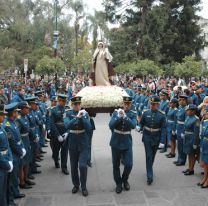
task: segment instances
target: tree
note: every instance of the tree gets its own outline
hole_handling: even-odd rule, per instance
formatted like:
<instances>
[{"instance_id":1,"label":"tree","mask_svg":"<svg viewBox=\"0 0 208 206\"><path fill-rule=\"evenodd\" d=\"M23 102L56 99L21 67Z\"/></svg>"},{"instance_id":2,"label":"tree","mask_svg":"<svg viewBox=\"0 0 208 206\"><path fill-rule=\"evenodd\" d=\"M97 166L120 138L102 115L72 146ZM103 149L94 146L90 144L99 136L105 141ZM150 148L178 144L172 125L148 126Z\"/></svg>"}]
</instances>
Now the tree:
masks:
<instances>
[{"instance_id":1,"label":"tree","mask_svg":"<svg viewBox=\"0 0 208 206\"><path fill-rule=\"evenodd\" d=\"M196 60L196 58L192 56L188 56L183 59L182 63L176 63L173 65L174 71L176 77L182 77L186 79L187 80L192 77L200 77L202 74L202 66L201 62Z\"/></svg>"},{"instance_id":2,"label":"tree","mask_svg":"<svg viewBox=\"0 0 208 206\"><path fill-rule=\"evenodd\" d=\"M47 56L45 56L40 60L39 60L36 66L35 72L41 75L47 75L49 80L49 76L51 76L57 73L59 74L63 74L66 70L66 68L64 62L59 58L51 58Z\"/></svg>"},{"instance_id":3,"label":"tree","mask_svg":"<svg viewBox=\"0 0 208 206\"><path fill-rule=\"evenodd\" d=\"M164 3L160 6L165 9L168 15L168 19L164 29L165 29L163 34L162 43L161 53L163 57L161 62L166 64L172 62L170 61L182 62L183 58L187 56L195 54L197 55L200 49L204 47L205 39L200 35L201 31L200 27L198 24L199 17L196 13L200 10L200 6L201 0L163 0L160 2Z\"/></svg>"},{"instance_id":4,"label":"tree","mask_svg":"<svg viewBox=\"0 0 208 206\"><path fill-rule=\"evenodd\" d=\"M136 62L121 64L114 69L119 73L124 73L133 74L137 76L142 77L149 75L153 75L157 76L162 75L163 72L158 65L153 62L153 61L145 59L146 60L140 60Z\"/></svg>"}]
</instances>

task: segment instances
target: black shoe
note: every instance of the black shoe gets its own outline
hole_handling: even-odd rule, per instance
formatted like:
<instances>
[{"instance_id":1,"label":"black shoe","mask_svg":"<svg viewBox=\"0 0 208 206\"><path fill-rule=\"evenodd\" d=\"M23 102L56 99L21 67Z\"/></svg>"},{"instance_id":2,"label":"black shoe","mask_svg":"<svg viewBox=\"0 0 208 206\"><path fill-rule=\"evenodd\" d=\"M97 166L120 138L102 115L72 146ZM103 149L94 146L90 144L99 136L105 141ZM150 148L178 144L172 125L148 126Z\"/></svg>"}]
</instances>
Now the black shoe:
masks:
<instances>
[{"instance_id":1,"label":"black shoe","mask_svg":"<svg viewBox=\"0 0 208 206\"><path fill-rule=\"evenodd\" d=\"M186 164L184 163L178 163L180 162L176 163L176 166L184 166Z\"/></svg>"},{"instance_id":2,"label":"black shoe","mask_svg":"<svg viewBox=\"0 0 208 206\"><path fill-rule=\"evenodd\" d=\"M25 197L25 194L19 194L13 198L17 199L20 199Z\"/></svg>"},{"instance_id":3,"label":"black shoe","mask_svg":"<svg viewBox=\"0 0 208 206\"><path fill-rule=\"evenodd\" d=\"M183 174L187 176L194 175L194 170L192 171L188 170L190 171L188 171L185 173Z\"/></svg>"},{"instance_id":4,"label":"black shoe","mask_svg":"<svg viewBox=\"0 0 208 206\"><path fill-rule=\"evenodd\" d=\"M40 167L42 166L36 163L33 165L36 167Z\"/></svg>"},{"instance_id":5,"label":"black shoe","mask_svg":"<svg viewBox=\"0 0 208 206\"><path fill-rule=\"evenodd\" d=\"M208 188L208 184L207 186L202 185L201 188L204 189Z\"/></svg>"},{"instance_id":6,"label":"black shoe","mask_svg":"<svg viewBox=\"0 0 208 206\"><path fill-rule=\"evenodd\" d=\"M167 155L167 158L175 158L176 155L174 154L169 153L171 154Z\"/></svg>"},{"instance_id":7,"label":"black shoe","mask_svg":"<svg viewBox=\"0 0 208 206\"><path fill-rule=\"evenodd\" d=\"M89 196L88 195L88 191L89 190L86 189L82 190L82 195L85 197Z\"/></svg>"},{"instance_id":8,"label":"black shoe","mask_svg":"<svg viewBox=\"0 0 208 206\"><path fill-rule=\"evenodd\" d=\"M92 168L90 167L92 167L92 163L91 162L87 162L88 167Z\"/></svg>"},{"instance_id":9,"label":"black shoe","mask_svg":"<svg viewBox=\"0 0 208 206\"><path fill-rule=\"evenodd\" d=\"M152 178L148 178L147 181L147 185L151 185L153 181Z\"/></svg>"},{"instance_id":10,"label":"black shoe","mask_svg":"<svg viewBox=\"0 0 208 206\"><path fill-rule=\"evenodd\" d=\"M178 164L179 162L178 161L174 161L173 164Z\"/></svg>"},{"instance_id":11,"label":"black shoe","mask_svg":"<svg viewBox=\"0 0 208 206\"><path fill-rule=\"evenodd\" d=\"M29 174L28 179L33 180L36 178L32 175L30 175Z\"/></svg>"},{"instance_id":12,"label":"black shoe","mask_svg":"<svg viewBox=\"0 0 208 206\"><path fill-rule=\"evenodd\" d=\"M181 172L184 173L184 174L190 171L188 170L190 169L187 169Z\"/></svg>"},{"instance_id":13,"label":"black shoe","mask_svg":"<svg viewBox=\"0 0 208 206\"><path fill-rule=\"evenodd\" d=\"M31 189L33 187L27 184L23 184L25 185L20 185L18 186L22 189Z\"/></svg>"},{"instance_id":14,"label":"black shoe","mask_svg":"<svg viewBox=\"0 0 208 206\"><path fill-rule=\"evenodd\" d=\"M161 151L160 149L160 153L164 153L167 152L167 148L163 148Z\"/></svg>"},{"instance_id":15,"label":"black shoe","mask_svg":"<svg viewBox=\"0 0 208 206\"><path fill-rule=\"evenodd\" d=\"M37 158L36 157L35 162L41 162L42 160Z\"/></svg>"},{"instance_id":16,"label":"black shoe","mask_svg":"<svg viewBox=\"0 0 208 206\"><path fill-rule=\"evenodd\" d=\"M62 171L63 174L68 175L69 175L69 171L65 168L63 168Z\"/></svg>"},{"instance_id":17,"label":"black shoe","mask_svg":"<svg viewBox=\"0 0 208 206\"><path fill-rule=\"evenodd\" d=\"M167 157L172 153L167 153L169 154L165 154L166 158Z\"/></svg>"},{"instance_id":18,"label":"black shoe","mask_svg":"<svg viewBox=\"0 0 208 206\"><path fill-rule=\"evenodd\" d=\"M45 144L46 145L41 146L45 148L49 146Z\"/></svg>"},{"instance_id":19,"label":"black shoe","mask_svg":"<svg viewBox=\"0 0 208 206\"><path fill-rule=\"evenodd\" d=\"M74 186L72 190L73 195L74 194L78 192L79 191L79 187L75 186Z\"/></svg>"},{"instance_id":20,"label":"black shoe","mask_svg":"<svg viewBox=\"0 0 208 206\"><path fill-rule=\"evenodd\" d=\"M123 183L124 189L127 191L131 190L130 189L130 183L129 185L128 181L127 181Z\"/></svg>"},{"instance_id":21,"label":"black shoe","mask_svg":"<svg viewBox=\"0 0 208 206\"><path fill-rule=\"evenodd\" d=\"M27 184L32 186L36 184L36 183L29 180L26 180L25 183L27 183Z\"/></svg>"},{"instance_id":22,"label":"black shoe","mask_svg":"<svg viewBox=\"0 0 208 206\"><path fill-rule=\"evenodd\" d=\"M201 175L204 175L204 172L201 172Z\"/></svg>"},{"instance_id":23,"label":"black shoe","mask_svg":"<svg viewBox=\"0 0 208 206\"><path fill-rule=\"evenodd\" d=\"M60 166L59 162L55 162L55 168L60 168Z\"/></svg>"},{"instance_id":24,"label":"black shoe","mask_svg":"<svg viewBox=\"0 0 208 206\"><path fill-rule=\"evenodd\" d=\"M40 174L42 172L38 170L35 170L30 173L35 174Z\"/></svg>"},{"instance_id":25,"label":"black shoe","mask_svg":"<svg viewBox=\"0 0 208 206\"><path fill-rule=\"evenodd\" d=\"M197 183L197 187L198 186L200 187L204 185L201 183Z\"/></svg>"},{"instance_id":26,"label":"black shoe","mask_svg":"<svg viewBox=\"0 0 208 206\"><path fill-rule=\"evenodd\" d=\"M120 194L121 193L123 189L122 186L118 186L117 184L116 189L117 190L115 190L117 194Z\"/></svg>"}]
</instances>

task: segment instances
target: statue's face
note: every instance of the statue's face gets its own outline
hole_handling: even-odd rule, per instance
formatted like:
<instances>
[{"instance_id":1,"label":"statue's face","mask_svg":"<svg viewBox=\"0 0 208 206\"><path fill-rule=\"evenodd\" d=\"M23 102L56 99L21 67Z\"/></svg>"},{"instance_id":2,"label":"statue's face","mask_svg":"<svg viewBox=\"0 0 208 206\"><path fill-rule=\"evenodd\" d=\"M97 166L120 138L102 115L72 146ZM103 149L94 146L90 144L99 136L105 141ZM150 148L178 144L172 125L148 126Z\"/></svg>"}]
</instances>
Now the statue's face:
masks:
<instances>
[{"instance_id":1,"label":"statue's face","mask_svg":"<svg viewBox=\"0 0 208 206\"><path fill-rule=\"evenodd\" d=\"M98 48L101 49L103 48L103 44L101 42L99 45L98 43Z\"/></svg>"}]
</instances>

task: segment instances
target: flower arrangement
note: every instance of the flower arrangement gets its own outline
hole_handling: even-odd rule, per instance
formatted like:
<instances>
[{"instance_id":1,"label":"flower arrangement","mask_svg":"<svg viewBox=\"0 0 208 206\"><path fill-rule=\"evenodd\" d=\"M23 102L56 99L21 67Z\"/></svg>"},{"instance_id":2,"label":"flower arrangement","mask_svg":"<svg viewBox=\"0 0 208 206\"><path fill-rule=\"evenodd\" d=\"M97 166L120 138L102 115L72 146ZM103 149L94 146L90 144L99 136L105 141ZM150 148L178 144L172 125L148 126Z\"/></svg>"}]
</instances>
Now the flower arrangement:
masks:
<instances>
[{"instance_id":1,"label":"flower arrangement","mask_svg":"<svg viewBox=\"0 0 208 206\"><path fill-rule=\"evenodd\" d=\"M119 87L115 86L95 86L93 87L86 87L81 90L76 96L81 96L82 98L82 107L85 108L117 108L122 106L123 102L123 96L128 96L128 95L125 90Z\"/></svg>"}]
</instances>

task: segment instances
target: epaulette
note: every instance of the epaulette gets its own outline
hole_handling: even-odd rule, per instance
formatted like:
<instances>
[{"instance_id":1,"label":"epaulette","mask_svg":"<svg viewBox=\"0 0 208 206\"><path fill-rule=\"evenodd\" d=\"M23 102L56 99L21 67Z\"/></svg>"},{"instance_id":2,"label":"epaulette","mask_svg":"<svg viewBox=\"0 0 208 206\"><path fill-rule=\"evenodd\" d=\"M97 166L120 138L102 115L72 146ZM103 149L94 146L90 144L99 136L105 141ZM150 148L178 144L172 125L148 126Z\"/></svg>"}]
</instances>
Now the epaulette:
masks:
<instances>
[{"instance_id":1,"label":"epaulette","mask_svg":"<svg viewBox=\"0 0 208 206\"><path fill-rule=\"evenodd\" d=\"M65 108L65 112L72 111L72 109L71 108L67 108L66 110Z\"/></svg>"},{"instance_id":2,"label":"epaulette","mask_svg":"<svg viewBox=\"0 0 208 206\"><path fill-rule=\"evenodd\" d=\"M5 126L10 127L11 125L9 121L7 121L5 125Z\"/></svg>"},{"instance_id":3,"label":"epaulette","mask_svg":"<svg viewBox=\"0 0 208 206\"><path fill-rule=\"evenodd\" d=\"M137 112L133 110L129 110L134 114L137 114Z\"/></svg>"},{"instance_id":4,"label":"epaulette","mask_svg":"<svg viewBox=\"0 0 208 206\"><path fill-rule=\"evenodd\" d=\"M197 118L195 119L199 119L200 118L196 115L193 115Z\"/></svg>"},{"instance_id":5,"label":"epaulette","mask_svg":"<svg viewBox=\"0 0 208 206\"><path fill-rule=\"evenodd\" d=\"M144 108L143 113L149 111L149 109L145 109Z\"/></svg>"},{"instance_id":6,"label":"epaulette","mask_svg":"<svg viewBox=\"0 0 208 206\"><path fill-rule=\"evenodd\" d=\"M166 113L164 111L160 110L158 110L159 112L165 115Z\"/></svg>"},{"instance_id":7,"label":"epaulette","mask_svg":"<svg viewBox=\"0 0 208 206\"><path fill-rule=\"evenodd\" d=\"M208 122L208 119L207 119L205 120L204 121L204 122Z\"/></svg>"},{"instance_id":8,"label":"epaulette","mask_svg":"<svg viewBox=\"0 0 208 206\"><path fill-rule=\"evenodd\" d=\"M176 108L174 108L174 110L179 110Z\"/></svg>"}]
</instances>

